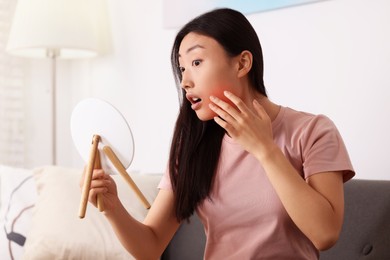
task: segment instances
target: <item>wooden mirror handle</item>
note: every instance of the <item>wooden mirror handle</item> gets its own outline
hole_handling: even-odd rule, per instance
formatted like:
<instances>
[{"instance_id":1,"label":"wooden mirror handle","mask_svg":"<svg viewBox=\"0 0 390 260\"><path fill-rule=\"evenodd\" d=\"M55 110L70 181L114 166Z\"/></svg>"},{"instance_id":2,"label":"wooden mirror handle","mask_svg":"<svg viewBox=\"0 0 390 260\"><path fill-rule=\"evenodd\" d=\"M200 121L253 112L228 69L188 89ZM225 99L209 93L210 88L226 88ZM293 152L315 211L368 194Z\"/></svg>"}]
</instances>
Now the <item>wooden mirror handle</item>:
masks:
<instances>
[{"instance_id":1,"label":"wooden mirror handle","mask_svg":"<svg viewBox=\"0 0 390 260\"><path fill-rule=\"evenodd\" d=\"M90 155L89 160L85 174L84 179L80 204L79 211L79 215L80 219L85 217L88 200L89 192L91 184L92 179L92 175L95 164L96 154L98 150L98 145L100 140L100 136L98 135L94 135L92 139L92 143L90 151Z\"/></svg>"},{"instance_id":2,"label":"wooden mirror handle","mask_svg":"<svg viewBox=\"0 0 390 260\"><path fill-rule=\"evenodd\" d=\"M113 164L120 174L135 193L142 203L146 209L149 209L151 206L147 200L146 198L138 187L127 172L125 168L113 151L109 146L103 146L103 151Z\"/></svg>"}]
</instances>

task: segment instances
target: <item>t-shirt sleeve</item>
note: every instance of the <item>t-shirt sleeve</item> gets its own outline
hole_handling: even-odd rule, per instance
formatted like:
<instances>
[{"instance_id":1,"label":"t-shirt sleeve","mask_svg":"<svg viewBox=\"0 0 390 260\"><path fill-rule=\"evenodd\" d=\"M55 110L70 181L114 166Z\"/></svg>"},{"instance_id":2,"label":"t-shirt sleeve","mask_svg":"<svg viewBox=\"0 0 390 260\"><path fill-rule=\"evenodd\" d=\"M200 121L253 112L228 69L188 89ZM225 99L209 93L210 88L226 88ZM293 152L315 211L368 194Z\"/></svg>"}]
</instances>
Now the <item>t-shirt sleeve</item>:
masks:
<instances>
[{"instance_id":1,"label":"t-shirt sleeve","mask_svg":"<svg viewBox=\"0 0 390 260\"><path fill-rule=\"evenodd\" d=\"M339 171L343 173L343 180L345 182L352 178L355 174L353 167L343 140L338 130L333 122L327 117L323 115L319 115L314 117L308 124L302 137L302 146L303 166L305 178L317 173L329 171Z\"/></svg>"},{"instance_id":2,"label":"t-shirt sleeve","mask_svg":"<svg viewBox=\"0 0 390 260\"><path fill-rule=\"evenodd\" d=\"M170 179L169 171L168 167L167 167L164 174L163 173L163 177L162 177L158 186L158 189L167 190L172 190L172 187Z\"/></svg>"}]
</instances>

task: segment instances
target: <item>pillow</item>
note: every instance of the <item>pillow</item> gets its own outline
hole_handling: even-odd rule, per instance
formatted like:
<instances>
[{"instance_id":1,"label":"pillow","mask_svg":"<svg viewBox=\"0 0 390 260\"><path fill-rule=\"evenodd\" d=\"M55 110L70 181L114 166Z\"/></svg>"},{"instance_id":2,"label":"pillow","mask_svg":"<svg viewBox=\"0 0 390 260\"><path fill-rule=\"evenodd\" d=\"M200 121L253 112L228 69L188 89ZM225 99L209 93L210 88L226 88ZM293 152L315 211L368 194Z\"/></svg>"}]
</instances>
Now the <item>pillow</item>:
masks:
<instances>
[{"instance_id":1,"label":"pillow","mask_svg":"<svg viewBox=\"0 0 390 260\"><path fill-rule=\"evenodd\" d=\"M0 239L0 259L21 259L23 252L23 247L26 235L31 222L32 214L32 207L36 200L37 194L33 178L33 171L28 169L0 165Z\"/></svg>"},{"instance_id":2,"label":"pillow","mask_svg":"<svg viewBox=\"0 0 390 260\"><path fill-rule=\"evenodd\" d=\"M57 167L52 166L34 170L38 194L38 198L33 213L32 224L27 236L24 258L29 260L62 259L133 259L120 243L106 218L92 204L88 203L85 219L78 218L78 212L81 195L79 184L82 170ZM120 175L112 175L118 187L118 193L125 207L133 217L141 221L145 218L147 211L131 189ZM133 179L150 203L154 201L158 191L157 187L162 175L148 175L132 174Z\"/></svg>"}]
</instances>

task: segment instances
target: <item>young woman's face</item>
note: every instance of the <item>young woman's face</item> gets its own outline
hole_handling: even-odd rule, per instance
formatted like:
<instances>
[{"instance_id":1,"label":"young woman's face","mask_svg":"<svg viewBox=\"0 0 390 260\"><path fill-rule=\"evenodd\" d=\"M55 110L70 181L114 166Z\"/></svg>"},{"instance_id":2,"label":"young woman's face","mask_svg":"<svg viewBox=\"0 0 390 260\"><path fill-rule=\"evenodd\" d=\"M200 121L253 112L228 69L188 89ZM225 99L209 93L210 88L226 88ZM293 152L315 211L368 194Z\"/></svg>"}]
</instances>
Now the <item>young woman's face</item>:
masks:
<instances>
[{"instance_id":1,"label":"young woman's face","mask_svg":"<svg viewBox=\"0 0 390 260\"><path fill-rule=\"evenodd\" d=\"M222 46L217 41L210 37L201 35L194 33L189 33L182 40L179 50L179 62L182 75L181 87L186 91L186 96L188 101L200 120L204 121L212 119L217 115L209 108L210 96L215 96L230 103L222 93L227 90L238 95L237 91L238 81L237 72L238 66L235 58L228 57Z\"/></svg>"}]
</instances>

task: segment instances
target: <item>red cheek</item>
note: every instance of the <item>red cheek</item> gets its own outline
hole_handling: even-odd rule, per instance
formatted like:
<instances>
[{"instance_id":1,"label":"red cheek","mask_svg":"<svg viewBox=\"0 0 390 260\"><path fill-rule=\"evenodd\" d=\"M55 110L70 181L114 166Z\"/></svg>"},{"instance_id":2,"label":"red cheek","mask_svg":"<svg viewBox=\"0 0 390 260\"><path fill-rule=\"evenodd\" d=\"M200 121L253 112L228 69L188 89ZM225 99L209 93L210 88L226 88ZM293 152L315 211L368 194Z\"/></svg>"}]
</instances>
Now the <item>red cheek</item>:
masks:
<instances>
[{"instance_id":1,"label":"red cheek","mask_svg":"<svg viewBox=\"0 0 390 260\"><path fill-rule=\"evenodd\" d=\"M232 106L236 108L236 107L231 100L227 98L224 94L225 88L221 88L223 89L220 89L216 91L215 91L210 95L212 95L222 100Z\"/></svg>"}]
</instances>

